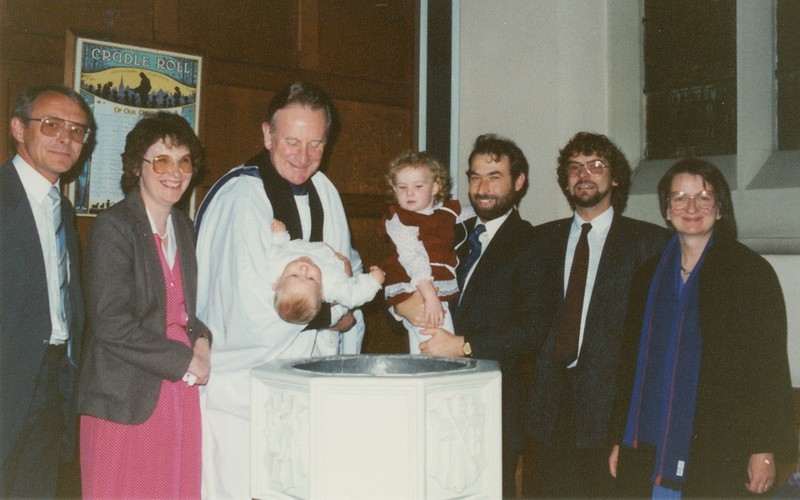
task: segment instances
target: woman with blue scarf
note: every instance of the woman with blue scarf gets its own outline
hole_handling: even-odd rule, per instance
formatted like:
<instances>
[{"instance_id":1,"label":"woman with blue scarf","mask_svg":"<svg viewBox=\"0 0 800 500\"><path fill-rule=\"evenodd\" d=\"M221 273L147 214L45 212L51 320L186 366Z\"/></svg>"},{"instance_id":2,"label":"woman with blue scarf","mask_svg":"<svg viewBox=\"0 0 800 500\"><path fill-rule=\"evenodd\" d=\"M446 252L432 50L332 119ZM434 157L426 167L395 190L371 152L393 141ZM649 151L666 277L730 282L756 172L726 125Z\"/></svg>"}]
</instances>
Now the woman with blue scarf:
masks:
<instances>
[{"instance_id":1,"label":"woman with blue scarf","mask_svg":"<svg viewBox=\"0 0 800 500\"><path fill-rule=\"evenodd\" d=\"M791 405L791 388L787 352L787 330L785 304L776 273L762 257L736 241L736 226L728 183L716 167L701 159L680 160L660 179L658 190L661 212L675 233L659 259L646 265L634 278L618 377L612 434L617 440L609 458L610 472L617 480L622 496L662 498L703 497L727 498L767 492L775 483L776 460L794 460L798 451Z\"/></svg>"}]
</instances>

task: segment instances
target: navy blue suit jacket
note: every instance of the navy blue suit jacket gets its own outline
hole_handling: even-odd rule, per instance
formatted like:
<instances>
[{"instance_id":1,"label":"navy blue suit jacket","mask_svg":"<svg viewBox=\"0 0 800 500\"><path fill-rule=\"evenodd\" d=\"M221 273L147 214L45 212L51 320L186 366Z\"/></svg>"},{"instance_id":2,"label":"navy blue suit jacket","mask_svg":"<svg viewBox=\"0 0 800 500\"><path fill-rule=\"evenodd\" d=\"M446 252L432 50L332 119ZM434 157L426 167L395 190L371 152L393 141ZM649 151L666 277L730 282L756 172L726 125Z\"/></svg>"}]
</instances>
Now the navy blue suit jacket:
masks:
<instances>
[{"instance_id":1,"label":"navy blue suit jacket","mask_svg":"<svg viewBox=\"0 0 800 500\"><path fill-rule=\"evenodd\" d=\"M32 210L22 183L10 159L0 169L0 461L4 461L16 440L25 418L36 384L36 379L52 332L44 258ZM81 295L78 246L74 222L74 211L70 202L62 196L62 219L65 225L70 267L69 293L71 304L70 340L73 360L78 364L83 320L83 300ZM67 438L65 452L71 452L76 427L74 407L76 368L71 368L62 377L62 395L65 399Z\"/></svg>"},{"instance_id":2,"label":"navy blue suit jacket","mask_svg":"<svg viewBox=\"0 0 800 500\"><path fill-rule=\"evenodd\" d=\"M574 368L576 421L576 448L604 447L608 441L608 425L614 398L614 386L630 286L634 272L650 258L660 254L669 237L668 230L656 225L615 214L604 245L586 318L582 345L578 365ZM537 442L550 443L563 392L568 390L565 369L555 360L554 349L558 322L564 302L564 265L568 238L573 217L537 226L537 264L550 276L541 280L537 292L548 307L549 331L536 358L533 386L526 422L528 432Z\"/></svg>"},{"instance_id":3,"label":"navy blue suit jacket","mask_svg":"<svg viewBox=\"0 0 800 500\"><path fill-rule=\"evenodd\" d=\"M502 374L503 446L506 492L513 475L516 454L522 450L522 414L524 395L519 360L530 356L542 337L541 309L537 307L535 292L538 281L532 255L534 247L534 231L530 223L521 219L517 210L513 210L485 249L462 293L460 302L452 308L455 333L466 337L472 348L474 357L499 361ZM465 262L470 245L463 245L459 250L459 262ZM471 233L475 223L474 219L466 223Z\"/></svg>"}]
</instances>

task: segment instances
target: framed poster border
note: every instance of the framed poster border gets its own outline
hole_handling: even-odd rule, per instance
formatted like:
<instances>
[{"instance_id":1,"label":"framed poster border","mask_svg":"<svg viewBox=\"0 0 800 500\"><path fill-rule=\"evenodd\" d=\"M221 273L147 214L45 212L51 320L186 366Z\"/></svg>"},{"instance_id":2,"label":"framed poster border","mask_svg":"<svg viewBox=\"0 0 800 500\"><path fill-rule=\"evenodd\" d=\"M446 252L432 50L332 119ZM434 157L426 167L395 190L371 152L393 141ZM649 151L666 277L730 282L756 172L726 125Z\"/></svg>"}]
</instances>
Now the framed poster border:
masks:
<instances>
[{"instance_id":1,"label":"framed poster border","mask_svg":"<svg viewBox=\"0 0 800 500\"><path fill-rule=\"evenodd\" d=\"M65 55L65 84L81 94L92 109L97 126L96 145L82 166L78 166L68 185L68 194L78 216L94 216L124 198L119 183L122 172L121 155L127 134L142 116L158 111L167 111L182 114L201 138L204 125L204 109L202 105L205 53L151 41L142 42L116 39L108 36L77 33L67 29ZM188 198L190 216L194 213L195 196L193 188Z\"/></svg>"}]
</instances>

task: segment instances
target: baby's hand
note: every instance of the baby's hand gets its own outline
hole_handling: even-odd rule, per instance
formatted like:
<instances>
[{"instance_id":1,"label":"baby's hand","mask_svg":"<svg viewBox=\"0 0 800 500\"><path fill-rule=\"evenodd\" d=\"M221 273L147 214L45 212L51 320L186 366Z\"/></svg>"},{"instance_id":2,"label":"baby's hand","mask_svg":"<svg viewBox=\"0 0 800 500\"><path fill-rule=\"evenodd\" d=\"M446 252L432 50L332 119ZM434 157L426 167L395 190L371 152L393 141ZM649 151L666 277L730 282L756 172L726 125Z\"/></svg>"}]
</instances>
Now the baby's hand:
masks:
<instances>
[{"instance_id":1,"label":"baby's hand","mask_svg":"<svg viewBox=\"0 0 800 500\"><path fill-rule=\"evenodd\" d=\"M443 324L444 316L444 310L440 300L439 301L438 297L434 300L425 300L425 310L426 324L430 327L438 327Z\"/></svg>"},{"instance_id":2,"label":"baby's hand","mask_svg":"<svg viewBox=\"0 0 800 500\"><path fill-rule=\"evenodd\" d=\"M382 269L377 266L371 266L369 269L369 273L378 284L381 285L385 282L385 273Z\"/></svg>"},{"instance_id":3,"label":"baby's hand","mask_svg":"<svg viewBox=\"0 0 800 500\"><path fill-rule=\"evenodd\" d=\"M286 231L286 227L284 223L279 220L275 219L273 219L271 225L271 229L273 233L287 232Z\"/></svg>"}]
</instances>

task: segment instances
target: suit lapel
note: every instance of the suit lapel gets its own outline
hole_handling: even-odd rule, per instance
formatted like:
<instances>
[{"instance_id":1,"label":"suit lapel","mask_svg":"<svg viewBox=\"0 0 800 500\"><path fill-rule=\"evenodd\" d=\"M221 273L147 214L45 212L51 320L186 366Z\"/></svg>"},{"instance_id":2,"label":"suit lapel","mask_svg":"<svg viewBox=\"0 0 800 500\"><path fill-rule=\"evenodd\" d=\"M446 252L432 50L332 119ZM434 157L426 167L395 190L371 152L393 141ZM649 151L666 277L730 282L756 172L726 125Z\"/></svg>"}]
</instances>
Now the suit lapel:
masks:
<instances>
[{"instance_id":1,"label":"suit lapel","mask_svg":"<svg viewBox=\"0 0 800 500\"><path fill-rule=\"evenodd\" d=\"M498 260L508 259L507 248L509 242L514 236L520 218L516 210L512 210L511 214L500 227L475 265L472 275L465 287L458 307L459 311L468 311L472 301L476 299L476 294L480 293L484 294L491 293L491 289L493 277L492 273L503 262L497 263ZM474 227L476 219L470 224Z\"/></svg>"},{"instance_id":2,"label":"suit lapel","mask_svg":"<svg viewBox=\"0 0 800 500\"><path fill-rule=\"evenodd\" d=\"M627 244L628 240L623 222L617 214L614 217L604 244L602 254L598 266L592 295L599 293L605 293L604 287L610 283L614 283L614 276L620 274L630 263L633 257L627 250ZM587 316L592 313L590 301L590 308L587 312Z\"/></svg>"},{"instance_id":3,"label":"suit lapel","mask_svg":"<svg viewBox=\"0 0 800 500\"><path fill-rule=\"evenodd\" d=\"M558 287L559 304L563 304L565 292L566 282L565 267L566 255L569 237L573 219L564 219L557 232L556 246L555 251L558 256L556 268L555 270L557 279L555 280Z\"/></svg>"}]
</instances>

